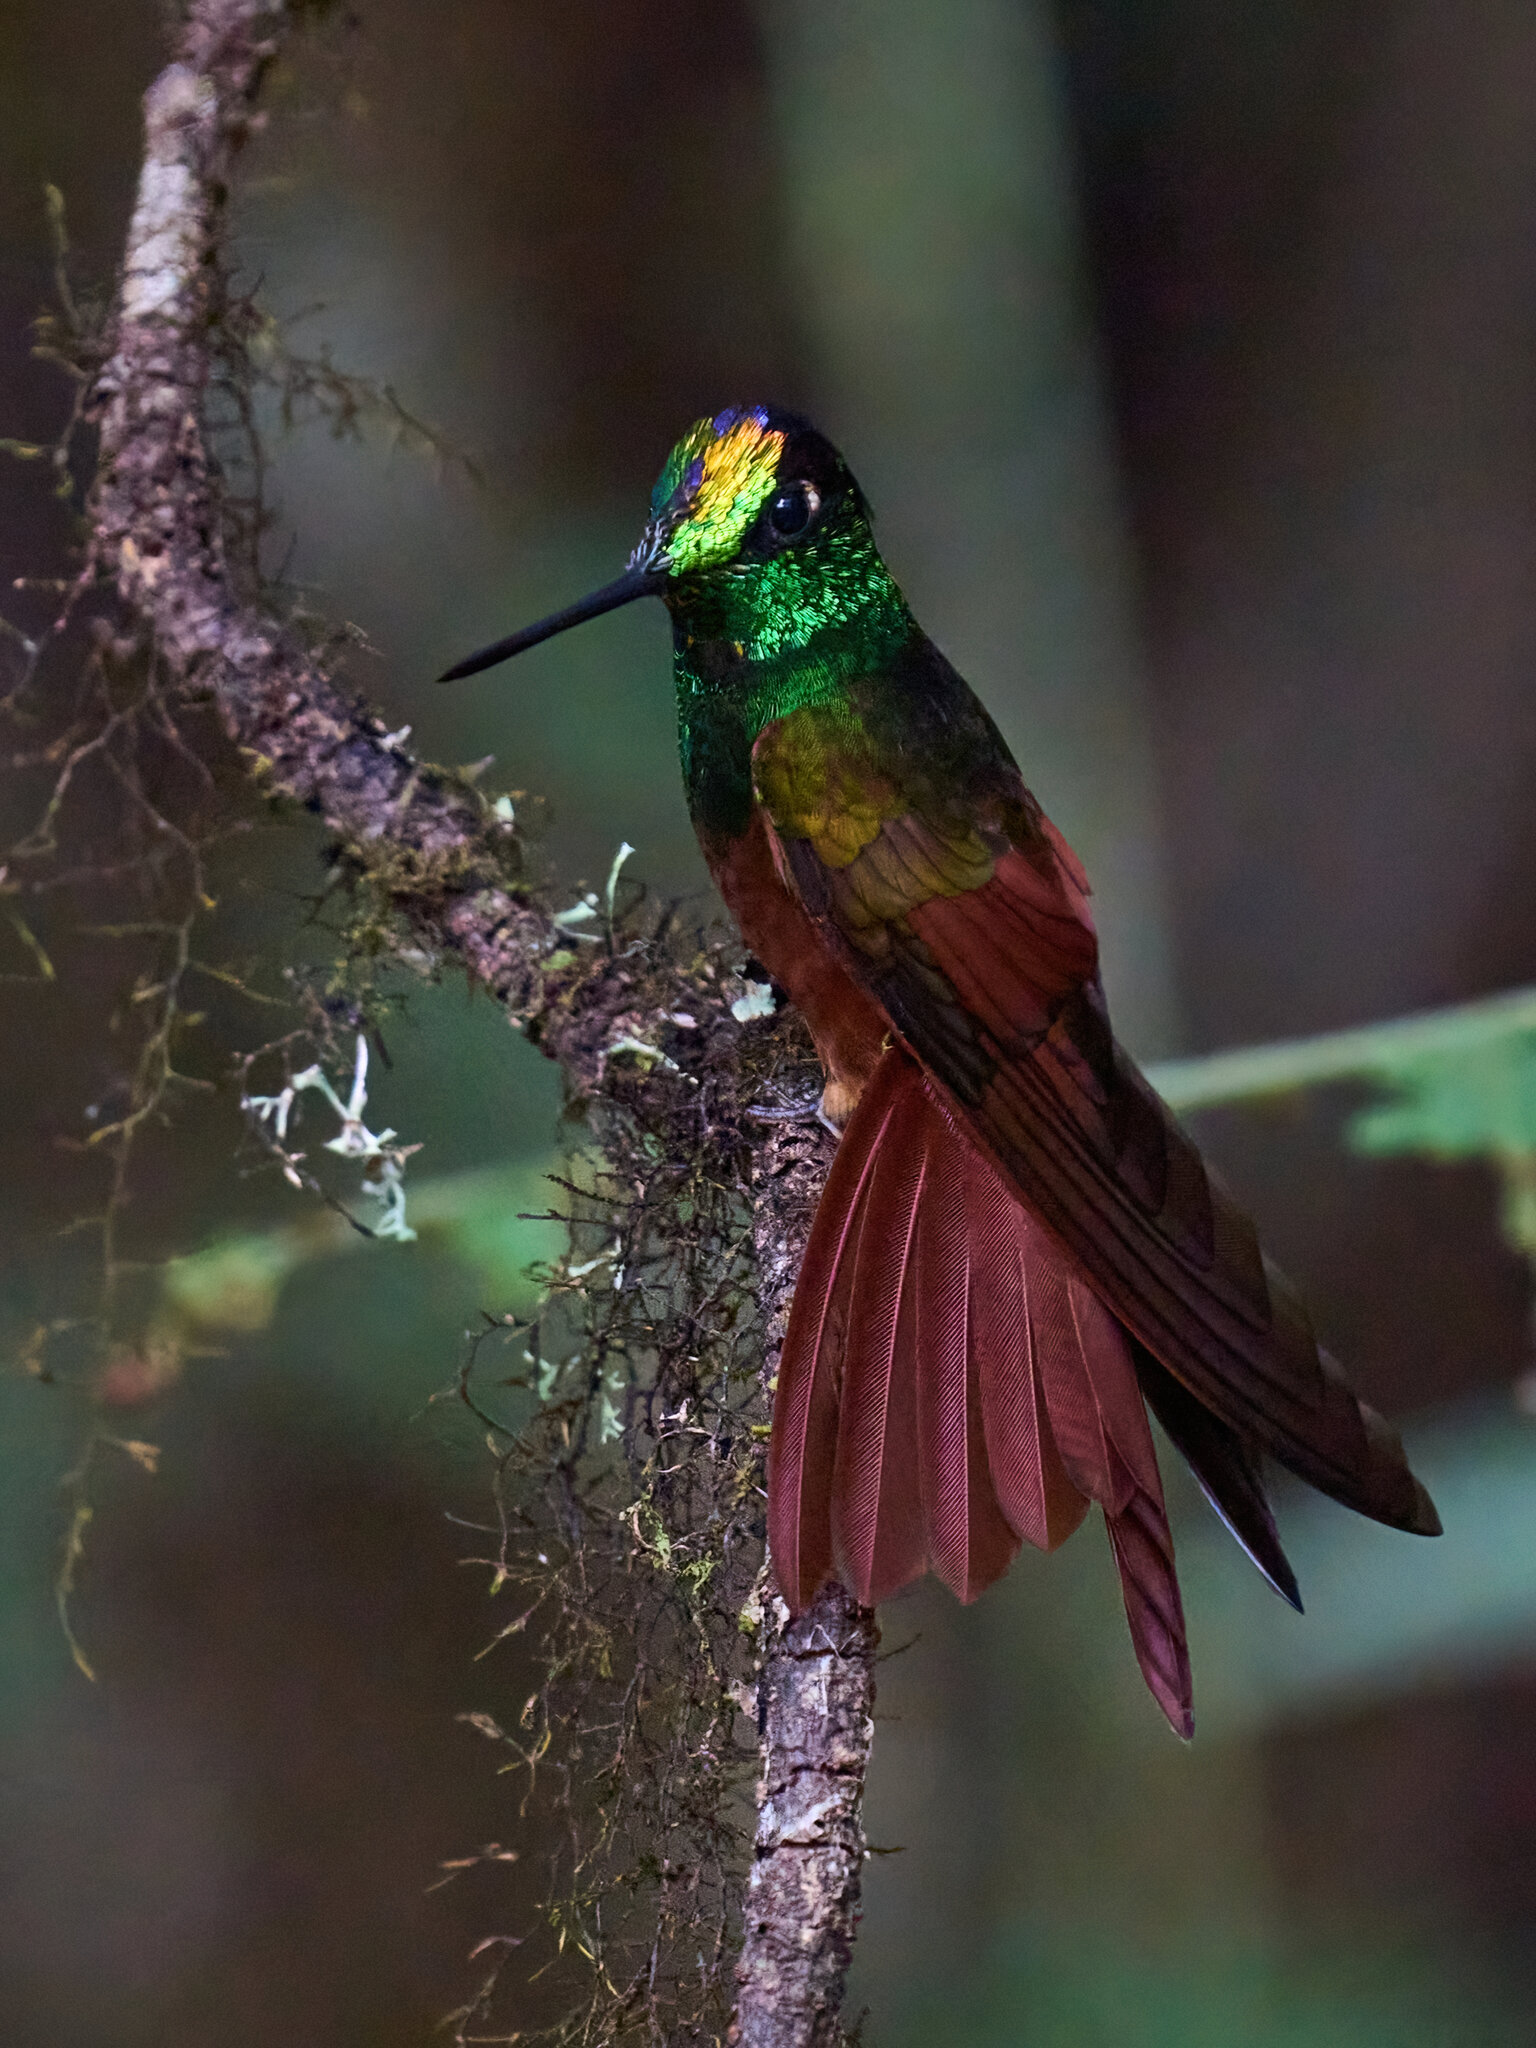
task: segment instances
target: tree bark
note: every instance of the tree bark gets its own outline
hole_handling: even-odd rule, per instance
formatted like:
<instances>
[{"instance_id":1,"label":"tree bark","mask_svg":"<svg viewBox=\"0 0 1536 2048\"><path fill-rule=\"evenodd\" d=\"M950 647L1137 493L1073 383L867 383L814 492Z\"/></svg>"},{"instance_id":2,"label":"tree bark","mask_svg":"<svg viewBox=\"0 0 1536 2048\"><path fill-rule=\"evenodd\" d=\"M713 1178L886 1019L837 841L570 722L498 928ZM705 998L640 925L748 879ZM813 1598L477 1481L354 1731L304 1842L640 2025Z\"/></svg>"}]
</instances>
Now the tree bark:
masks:
<instances>
[{"instance_id":1,"label":"tree bark","mask_svg":"<svg viewBox=\"0 0 1536 2048\"><path fill-rule=\"evenodd\" d=\"M793 1619L776 1598L760 1680L760 1719L763 1774L759 1786L759 1815L747 1896L736 2017L728 2039L744 2048L827 2048L843 2038L839 2017L857 1926L866 1843L862 1817L863 1784L873 1734L874 1664L879 1637L873 1611L859 1607L841 1585L829 1584L803 1616Z\"/></svg>"},{"instance_id":2,"label":"tree bark","mask_svg":"<svg viewBox=\"0 0 1536 2048\"><path fill-rule=\"evenodd\" d=\"M872 1740L875 1656L879 1638L874 1615L835 1583L824 1588L806 1614L794 1619L770 1587L765 1604L765 1646L759 1681L760 1776L756 1836L746 1904L736 2017L730 2038L745 2048L824 2048L842 2038L838 2018L856 1931L866 1844L862 1818L863 1783ZM766 1334L763 1375L770 1386L777 1368L800 1259L834 1145L821 1126L780 1125L757 1153L754 1168L754 1244Z\"/></svg>"},{"instance_id":3,"label":"tree bark","mask_svg":"<svg viewBox=\"0 0 1536 2048\"><path fill-rule=\"evenodd\" d=\"M90 404L101 435L88 566L113 584L173 683L209 691L262 788L316 811L432 952L454 956L520 1019L536 1017L541 1041L585 1090L602 1087L603 1051L617 1028L641 1032L647 1020L626 1015L623 966L603 956L582 971L549 967L564 938L519 883L516 838L466 780L416 762L380 717L352 698L281 623L241 593L226 555L220 476L205 434L204 407L212 370L210 335L221 305L221 242L231 161L253 124L263 73L294 25L289 7L266 0L191 0L173 58L145 95L145 149L109 346ZM838 2038L838 2011L854 1934L864 1842L860 1812L871 1730L875 1620L834 1586L797 1622L773 1599L765 1616L760 1681L761 1789L733 2038L753 2048L817 2048ZM753 1170L754 1231L767 1329L765 1376L772 1378L794 1282L832 1145L820 1129L771 1124Z\"/></svg>"}]
</instances>

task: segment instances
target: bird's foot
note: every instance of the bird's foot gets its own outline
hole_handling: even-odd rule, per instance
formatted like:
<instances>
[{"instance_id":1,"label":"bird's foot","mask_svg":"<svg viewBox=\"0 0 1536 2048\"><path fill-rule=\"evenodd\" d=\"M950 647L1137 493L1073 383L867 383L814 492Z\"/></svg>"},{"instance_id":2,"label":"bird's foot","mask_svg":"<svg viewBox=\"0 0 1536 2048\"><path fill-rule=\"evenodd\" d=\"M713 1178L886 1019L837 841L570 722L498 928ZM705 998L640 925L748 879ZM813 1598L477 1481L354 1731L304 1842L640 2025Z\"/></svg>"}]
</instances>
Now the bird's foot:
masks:
<instances>
[{"instance_id":1,"label":"bird's foot","mask_svg":"<svg viewBox=\"0 0 1536 2048\"><path fill-rule=\"evenodd\" d=\"M782 1102L753 1104L747 1108L746 1114L760 1121L797 1121L822 1116L822 1089L810 1088Z\"/></svg>"},{"instance_id":2,"label":"bird's foot","mask_svg":"<svg viewBox=\"0 0 1536 2048\"><path fill-rule=\"evenodd\" d=\"M807 1093L803 1098L784 1104L765 1104L751 1105L745 1113L756 1120L774 1122L816 1121L835 1138L841 1138L843 1126L827 1115L822 1091Z\"/></svg>"}]
</instances>

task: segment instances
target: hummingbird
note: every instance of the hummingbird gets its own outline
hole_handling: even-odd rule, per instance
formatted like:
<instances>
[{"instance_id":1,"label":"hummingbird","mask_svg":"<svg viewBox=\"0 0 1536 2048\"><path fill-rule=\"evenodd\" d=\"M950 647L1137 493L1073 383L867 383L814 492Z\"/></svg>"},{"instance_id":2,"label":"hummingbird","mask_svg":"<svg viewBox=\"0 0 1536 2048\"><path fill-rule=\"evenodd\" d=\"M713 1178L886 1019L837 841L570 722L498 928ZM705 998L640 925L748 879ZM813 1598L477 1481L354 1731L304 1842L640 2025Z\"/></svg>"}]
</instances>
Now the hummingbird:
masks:
<instances>
[{"instance_id":1,"label":"hummingbird","mask_svg":"<svg viewBox=\"0 0 1536 2048\"><path fill-rule=\"evenodd\" d=\"M656 595L671 613L680 759L690 815L712 876L747 945L810 1026L825 1077L819 1113L841 1134L798 1278L777 1378L768 1459L768 1548L787 1607L801 1613L834 1576L871 1607L931 1568L965 1602L1001 1577L1024 1542L1054 1550L1098 1503L1117 1565L1133 1645L1147 1685L1177 1734L1193 1734L1191 1660L1149 1409L1236 1540L1280 1595L1302 1605L1265 1490L1269 1458L1351 1509L1405 1532L1439 1534L1438 1515L1388 1423L1355 1395L1243 1214L1111 1033L1084 869L1029 790L993 718L917 621L877 549L866 499L836 447L799 415L760 405L729 408L692 426L666 458L639 543L616 581L455 665L442 680L472 675L613 608Z\"/></svg>"}]
</instances>

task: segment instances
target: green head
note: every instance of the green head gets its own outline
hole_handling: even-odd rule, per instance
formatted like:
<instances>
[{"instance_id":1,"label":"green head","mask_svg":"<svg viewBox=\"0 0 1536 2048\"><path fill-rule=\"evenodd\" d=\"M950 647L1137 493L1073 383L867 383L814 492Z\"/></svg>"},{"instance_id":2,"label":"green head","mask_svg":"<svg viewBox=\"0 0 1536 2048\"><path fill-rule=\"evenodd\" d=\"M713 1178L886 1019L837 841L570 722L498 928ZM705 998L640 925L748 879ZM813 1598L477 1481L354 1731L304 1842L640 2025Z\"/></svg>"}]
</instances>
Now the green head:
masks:
<instances>
[{"instance_id":1,"label":"green head","mask_svg":"<svg viewBox=\"0 0 1536 2048\"><path fill-rule=\"evenodd\" d=\"M761 406L729 409L696 423L670 453L652 494L650 517L623 576L570 606L458 663L443 679L452 680L490 667L586 619L648 595L660 596L673 616L679 645L719 650L711 665L772 663L833 649L851 628L910 626L910 616L874 545L866 502L845 462L827 439L794 414Z\"/></svg>"},{"instance_id":2,"label":"green head","mask_svg":"<svg viewBox=\"0 0 1536 2048\"><path fill-rule=\"evenodd\" d=\"M576 603L456 664L442 680L467 676L509 658L572 626L644 596L660 596L672 614L682 762L694 817L711 829L735 831L750 808L750 747L764 724L806 704L836 701L855 676L875 674L918 629L875 547L865 500L841 456L827 439L798 416L761 406L729 409L695 424L670 453L653 492L649 520L622 576Z\"/></svg>"}]
</instances>

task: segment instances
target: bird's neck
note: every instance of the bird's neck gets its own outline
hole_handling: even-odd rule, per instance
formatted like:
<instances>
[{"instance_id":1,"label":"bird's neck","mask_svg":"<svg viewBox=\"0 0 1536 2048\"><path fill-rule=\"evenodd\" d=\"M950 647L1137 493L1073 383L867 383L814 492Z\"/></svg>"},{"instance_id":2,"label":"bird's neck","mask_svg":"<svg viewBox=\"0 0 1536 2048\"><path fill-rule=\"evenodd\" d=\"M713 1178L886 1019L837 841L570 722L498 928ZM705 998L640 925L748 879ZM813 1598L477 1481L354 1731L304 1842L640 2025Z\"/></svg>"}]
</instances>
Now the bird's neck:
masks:
<instances>
[{"instance_id":1,"label":"bird's neck","mask_svg":"<svg viewBox=\"0 0 1536 2048\"><path fill-rule=\"evenodd\" d=\"M736 839L747 829L752 807L751 748L765 725L809 706L848 705L852 686L887 669L920 630L889 572L872 549L841 575L827 575L824 565L789 553L751 575L680 590L672 605L680 754L690 813L707 851L711 840Z\"/></svg>"}]
</instances>

